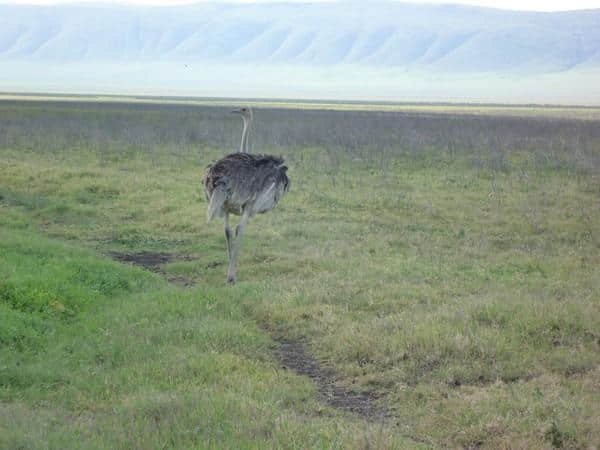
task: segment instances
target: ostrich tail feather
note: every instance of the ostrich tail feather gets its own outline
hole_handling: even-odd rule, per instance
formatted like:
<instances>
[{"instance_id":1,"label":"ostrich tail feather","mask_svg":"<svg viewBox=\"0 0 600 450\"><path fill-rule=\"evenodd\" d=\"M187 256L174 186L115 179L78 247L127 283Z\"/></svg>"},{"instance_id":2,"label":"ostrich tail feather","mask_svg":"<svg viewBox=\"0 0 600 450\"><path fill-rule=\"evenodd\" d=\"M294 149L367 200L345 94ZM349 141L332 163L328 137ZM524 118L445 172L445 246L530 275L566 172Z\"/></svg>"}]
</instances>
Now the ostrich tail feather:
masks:
<instances>
[{"instance_id":1,"label":"ostrich tail feather","mask_svg":"<svg viewBox=\"0 0 600 450\"><path fill-rule=\"evenodd\" d=\"M223 206L227 198L227 194L225 189L221 186L219 186L215 189L214 189L211 195L207 212L207 220L208 222L212 221L215 217L223 217Z\"/></svg>"}]
</instances>

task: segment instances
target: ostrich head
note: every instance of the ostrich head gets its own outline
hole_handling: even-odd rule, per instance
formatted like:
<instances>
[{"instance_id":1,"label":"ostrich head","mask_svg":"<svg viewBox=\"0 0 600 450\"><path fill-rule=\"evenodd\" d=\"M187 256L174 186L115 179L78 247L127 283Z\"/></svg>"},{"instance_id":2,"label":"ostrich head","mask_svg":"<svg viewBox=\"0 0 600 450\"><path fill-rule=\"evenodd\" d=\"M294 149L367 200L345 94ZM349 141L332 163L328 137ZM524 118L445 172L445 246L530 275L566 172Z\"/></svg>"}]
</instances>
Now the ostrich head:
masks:
<instances>
[{"instance_id":1,"label":"ostrich head","mask_svg":"<svg viewBox=\"0 0 600 450\"><path fill-rule=\"evenodd\" d=\"M241 107L243 108L236 109L230 112L237 114L240 114L245 122L249 122L248 123L252 121L252 111L250 107Z\"/></svg>"}]
</instances>

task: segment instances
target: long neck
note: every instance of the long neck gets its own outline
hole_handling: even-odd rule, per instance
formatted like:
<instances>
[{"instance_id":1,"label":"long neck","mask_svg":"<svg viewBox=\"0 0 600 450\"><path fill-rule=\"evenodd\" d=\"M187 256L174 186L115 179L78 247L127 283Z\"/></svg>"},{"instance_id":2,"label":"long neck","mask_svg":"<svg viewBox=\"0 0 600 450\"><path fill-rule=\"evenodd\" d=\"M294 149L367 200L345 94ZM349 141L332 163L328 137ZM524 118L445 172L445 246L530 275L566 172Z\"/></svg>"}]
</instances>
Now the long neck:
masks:
<instances>
[{"instance_id":1,"label":"long neck","mask_svg":"<svg viewBox=\"0 0 600 450\"><path fill-rule=\"evenodd\" d=\"M250 120L247 120L244 116L243 121L243 130L241 143L240 148L240 152L243 153L248 153L249 147L249 134L250 130L251 122Z\"/></svg>"}]
</instances>

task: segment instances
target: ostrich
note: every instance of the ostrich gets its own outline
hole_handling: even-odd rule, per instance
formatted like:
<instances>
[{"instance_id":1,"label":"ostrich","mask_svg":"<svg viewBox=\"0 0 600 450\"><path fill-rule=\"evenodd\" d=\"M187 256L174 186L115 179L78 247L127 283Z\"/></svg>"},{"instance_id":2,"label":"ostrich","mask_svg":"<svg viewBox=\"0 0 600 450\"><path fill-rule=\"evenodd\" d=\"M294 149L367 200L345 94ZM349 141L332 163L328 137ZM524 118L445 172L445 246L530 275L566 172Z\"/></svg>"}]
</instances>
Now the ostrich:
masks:
<instances>
[{"instance_id":1,"label":"ostrich","mask_svg":"<svg viewBox=\"0 0 600 450\"><path fill-rule=\"evenodd\" d=\"M283 158L259 154L248 154L249 145L248 138L252 121L252 111L248 106L231 112L242 115L243 123L243 130L239 153L231 154L209 165L206 169L203 182L205 194L208 204L207 216L209 223L215 216L224 217L224 228L229 261L227 280L233 284L236 280L236 269L242 234L250 218L259 213L264 213L274 208L283 195L289 190L290 184ZM229 223L229 214L242 216L233 236Z\"/></svg>"}]
</instances>

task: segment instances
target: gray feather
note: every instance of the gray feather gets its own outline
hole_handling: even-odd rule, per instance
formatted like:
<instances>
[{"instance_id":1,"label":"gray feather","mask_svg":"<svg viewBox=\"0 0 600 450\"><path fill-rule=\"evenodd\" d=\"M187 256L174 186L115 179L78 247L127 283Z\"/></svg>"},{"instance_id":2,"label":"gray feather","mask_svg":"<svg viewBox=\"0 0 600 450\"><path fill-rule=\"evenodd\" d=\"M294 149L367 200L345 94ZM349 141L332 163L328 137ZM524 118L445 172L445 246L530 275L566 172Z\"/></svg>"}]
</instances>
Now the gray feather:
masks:
<instances>
[{"instance_id":1,"label":"gray feather","mask_svg":"<svg viewBox=\"0 0 600 450\"><path fill-rule=\"evenodd\" d=\"M245 211L251 216L258 213L263 213L275 207L283 194L289 190L290 181L286 173L287 169L282 158L265 155L258 155L243 153L234 153L212 164L207 168L204 181L206 197L209 202L208 218L227 213L240 215ZM214 192L218 192L216 198Z\"/></svg>"}]
</instances>

